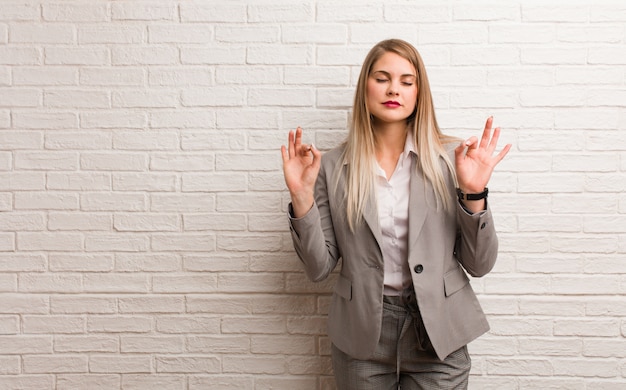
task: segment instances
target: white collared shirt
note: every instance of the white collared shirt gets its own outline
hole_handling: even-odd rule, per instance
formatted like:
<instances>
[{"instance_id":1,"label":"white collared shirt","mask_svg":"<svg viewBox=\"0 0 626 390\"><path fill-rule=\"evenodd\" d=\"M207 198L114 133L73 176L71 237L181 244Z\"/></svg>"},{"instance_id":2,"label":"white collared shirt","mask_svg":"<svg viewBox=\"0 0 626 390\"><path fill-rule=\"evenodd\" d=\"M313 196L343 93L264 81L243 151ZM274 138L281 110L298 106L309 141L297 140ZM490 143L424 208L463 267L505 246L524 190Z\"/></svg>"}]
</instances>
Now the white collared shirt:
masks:
<instances>
[{"instance_id":1,"label":"white collared shirt","mask_svg":"<svg viewBox=\"0 0 626 390\"><path fill-rule=\"evenodd\" d=\"M410 284L411 276L408 265L408 250L409 202L412 159L411 152L415 153L412 134L408 132L404 151L400 156L394 172L388 181L384 170L376 162L376 191L379 221L382 233L382 250L384 262L384 294L389 295L399 295L403 288Z\"/></svg>"}]
</instances>

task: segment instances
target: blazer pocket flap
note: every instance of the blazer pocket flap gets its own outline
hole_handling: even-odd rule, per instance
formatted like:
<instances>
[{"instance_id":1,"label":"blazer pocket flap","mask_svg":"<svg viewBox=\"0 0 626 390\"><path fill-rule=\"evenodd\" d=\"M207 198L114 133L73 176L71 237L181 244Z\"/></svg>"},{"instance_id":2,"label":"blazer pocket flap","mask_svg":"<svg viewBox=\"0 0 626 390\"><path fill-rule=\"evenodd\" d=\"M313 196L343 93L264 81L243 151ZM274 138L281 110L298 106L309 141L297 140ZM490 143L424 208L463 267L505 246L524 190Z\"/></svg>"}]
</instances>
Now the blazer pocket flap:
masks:
<instances>
[{"instance_id":1,"label":"blazer pocket flap","mask_svg":"<svg viewBox=\"0 0 626 390\"><path fill-rule=\"evenodd\" d=\"M450 296L464 287L469 283L469 278L460 266L452 270L447 272L444 276L444 288L446 297Z\"/></svg>"},{"instance_id":2,"label":"blazer pocket flap","mask_svg":"<svg viewBox=\"0 0 626 390\"><path fill-rule=\"evenodd\" d=\"M337 282L334 288L334 292L340 296L347 300L351 300L352 298L352 286L351 281L344 277L340 275L339 276Z\"/></svg>"}]
</instances>

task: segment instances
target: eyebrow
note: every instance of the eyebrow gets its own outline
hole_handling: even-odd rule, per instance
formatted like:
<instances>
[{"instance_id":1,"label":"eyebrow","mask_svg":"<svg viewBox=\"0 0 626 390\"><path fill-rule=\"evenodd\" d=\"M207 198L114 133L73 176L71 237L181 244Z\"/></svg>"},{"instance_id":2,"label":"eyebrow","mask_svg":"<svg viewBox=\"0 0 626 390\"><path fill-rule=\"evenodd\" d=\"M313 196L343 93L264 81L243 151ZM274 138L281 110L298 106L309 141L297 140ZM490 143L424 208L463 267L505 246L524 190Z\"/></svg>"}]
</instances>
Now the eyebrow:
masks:
<instances>
[{"instance_id":1,"label":"eyebrow","mask_svg":"<svg viewBox=\"0 0 626 390\"><path fill-rule=\"evenodd\" d=\"M381 73L387 76L387 77L391 77L391 74L388 72L384 70L377 70L370 73L373 75L376 73ZM399 77L412 77L416 78L416 75L411 73L407 74L403 74Z\"/></svg>"}]
</instances>

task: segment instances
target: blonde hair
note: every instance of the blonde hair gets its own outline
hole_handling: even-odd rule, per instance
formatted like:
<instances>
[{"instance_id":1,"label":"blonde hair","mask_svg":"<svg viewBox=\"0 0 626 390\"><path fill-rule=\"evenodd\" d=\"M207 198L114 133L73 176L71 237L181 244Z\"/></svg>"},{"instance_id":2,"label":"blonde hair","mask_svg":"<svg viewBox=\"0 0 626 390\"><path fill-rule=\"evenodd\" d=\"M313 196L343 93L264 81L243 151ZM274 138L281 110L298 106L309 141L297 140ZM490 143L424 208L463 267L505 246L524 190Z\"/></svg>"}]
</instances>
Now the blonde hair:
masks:
<instances>
[{"instance_id":1,"label":"blonde hair","mask_svg":"<svg viewBox=\"0 0 626 390\"><path fill-rule=\"evenodd\" d=\"M346 209L349 226L354 231L355 226L361 222L366 203L374 188L375 137L370 113L366 103L367 81L375 63L384 53L393 52L408 60L414 67L417 73L417 83L418 91L416 109L407 119L407 125L412 132L418 157L418 169L421 169L426 180L431 183L437 199L437 209L442 205L447 210L451 210L453 205L441 160L442 158L448 170L454 174L454 166L447 154L443 145L456 139L442 134L436 119L431 91L424 63L418 52L411 44L399 39L390 39L379 42L369 51L363 63L355 92L351 124L341 161L347 162L346 179ZM456 186L456 175L452 174L454 185Z\"/></svg>"}]
</instances>

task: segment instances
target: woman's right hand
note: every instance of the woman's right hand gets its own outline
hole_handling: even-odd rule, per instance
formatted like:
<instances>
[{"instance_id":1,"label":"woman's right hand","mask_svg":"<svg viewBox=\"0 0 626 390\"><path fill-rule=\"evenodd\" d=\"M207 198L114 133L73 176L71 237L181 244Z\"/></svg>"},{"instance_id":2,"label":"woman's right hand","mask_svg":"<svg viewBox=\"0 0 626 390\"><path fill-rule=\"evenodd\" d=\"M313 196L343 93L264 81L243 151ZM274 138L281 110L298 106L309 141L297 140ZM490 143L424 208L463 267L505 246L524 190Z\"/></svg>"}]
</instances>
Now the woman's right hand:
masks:
<instances>
[{"instance_id":1,"label":"woman's right hand","mask_svg":"<svg viewBox=\"0 0 626 390\"><path fill-rule=\"evenodd\" d=\"M283 170L285 181L290 193L292 202L293 213L296 218L304 216L311 208L314 202L314 187L319 172L321 161L321 152L312 145L302 144L302 130L299 126L295 131L289 131L288 147L282 146L281 148L283 163Z\"/></svg>"}]
</instances>

